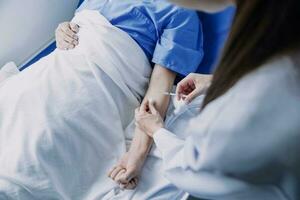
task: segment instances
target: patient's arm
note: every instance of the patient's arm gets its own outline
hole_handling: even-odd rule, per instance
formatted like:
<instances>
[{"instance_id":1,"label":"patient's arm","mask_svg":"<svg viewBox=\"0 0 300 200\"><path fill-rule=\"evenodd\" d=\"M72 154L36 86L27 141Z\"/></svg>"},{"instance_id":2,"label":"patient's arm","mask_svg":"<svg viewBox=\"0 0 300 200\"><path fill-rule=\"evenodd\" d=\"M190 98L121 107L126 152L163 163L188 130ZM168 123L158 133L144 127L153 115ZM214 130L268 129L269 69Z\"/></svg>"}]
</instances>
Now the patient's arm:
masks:
<instances>
[{"instance_id":1,"label":"patient's arm","mask_svg":"<svg viewBox=\"0 0 300 200\"><path fill-rule=\"evenodd\" d=\"M124 187L128 189L132 189L136 186L137 182L137 178L143 165L149 151L153 142L153 140L139 129L136 127L133 140L129 150L121 159L117 166L112 169L109 174L109 177L118 182ZM141 107L146 106L147 101L150 99L154 102L157 109L163 117L165 116L169 102L169 96L163 95L163 92L170 91L172 89L176 75L175 73L159 65L155 65L152 74L148 90L144 98Z\"/></svg>"}]
</instances>

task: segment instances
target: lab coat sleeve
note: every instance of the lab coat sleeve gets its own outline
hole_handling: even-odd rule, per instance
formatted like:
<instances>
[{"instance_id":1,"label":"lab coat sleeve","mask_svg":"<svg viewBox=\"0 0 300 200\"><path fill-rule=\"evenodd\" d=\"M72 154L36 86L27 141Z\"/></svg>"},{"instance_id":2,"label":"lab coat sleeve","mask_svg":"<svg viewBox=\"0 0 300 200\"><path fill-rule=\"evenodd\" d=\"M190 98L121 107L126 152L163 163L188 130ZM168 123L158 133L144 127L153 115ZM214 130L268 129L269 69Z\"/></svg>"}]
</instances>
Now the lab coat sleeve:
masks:
<instances>
[{"instance_id":1,"label":"lab coat sleeve","mask_svg":"<svg viewBox=\"0 0 300 200\"><path fill-rule=\"evenodd\" d=\"M185 154L186 148L191 148L191 138L190 136L186 142L180 139L175 135L165 129L160 129L154 136L154 140L160 152L162 153L164 169L166 178L179 188L197 197L209 199L231 200L236 199L243 199L247 200L258 199L267 199L278 200L285 199L277 188L271 186L255 187L255 186L221 174L208 170L201 171L192 169L193 165L188 163L193 163L193 159L189 153Z\"/></svg>"},{"instance_id":2,"label":"lab coat sleeve","mask_svg":"<svg viewBox=\"0 0 300 200\"><path fill-rule=\"evenodd\" d=\"M173 184L195 196L210 199L268 199L277 200L294 198L290 196L288 197L279 185L267 184L258 184L266 177L276 176L282 167L292 168L298 165L296 162L299 149L296 141L299 141L299 119L298 114L300 110L298 100L295 96L291 96L289 91L282 88L283 82L279 80L271 86L257 83L261 89L253 86L246 84L248 88L226 96L227 99L220 109L216 109L218 103L207 106L198 119L189 124L190 136L185 140L181 140L174 134L164 129L160 130L154 134L154 141L162 155L164 166L165 175ZM216 113L214 120L208 121L204 119L211 117L212 113ZM287 155L293 158L287 160ZM207 124L203 126L202 122Z\"/></svg>"}]
</instances>

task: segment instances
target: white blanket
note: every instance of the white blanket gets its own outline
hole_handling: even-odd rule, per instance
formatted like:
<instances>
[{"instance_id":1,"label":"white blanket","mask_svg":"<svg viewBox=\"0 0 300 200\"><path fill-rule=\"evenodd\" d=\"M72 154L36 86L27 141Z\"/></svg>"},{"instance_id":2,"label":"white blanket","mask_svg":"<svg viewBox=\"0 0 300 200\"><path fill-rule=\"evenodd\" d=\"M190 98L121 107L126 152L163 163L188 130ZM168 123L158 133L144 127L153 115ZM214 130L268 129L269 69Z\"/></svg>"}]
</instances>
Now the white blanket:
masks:
<instances>
[{"instance_id":1,"label":"white blanket","mask_svg":"<svg viewBox=\"0 0 300 200\"><path fill-rule=\"evenodd\" d=\"M121 191L115 183L106 177L107 172L117 161L126 150L126 139L131 140L133 127L128 126L133 118L134 109L138 106L147 86L151 69L146 57L138 45L125 33L112 25L96 11L84 11L77 14L73 21L80 25L79 40L79 46L73 50L67 51L56 50L51 54L24 71L7 79L0 87L0 199L27 200L54 200L58 199L69 200L124 199L180 199L186 194L179 190L162 177L162 164L158 153L153 152L146 163L141 176L141 180L136 190L130 191Z\"/></svg>"},{"instance_id":2,"label":"white blanket","mask_svg":"<svg viewBox=\"0 0 300 200\"><path fill-rule=\"evenodd\" d=\"M78 13L74 20L82 27L79 34L80 42L78 47L71 51L62 51L58 50L21 73L12 77L1 85L0 92L0 121L0 164L1 190L17 199L17 195L24 193L23 189L31 192L35 199L94 199L90 195L95 190L99 191L98 197L111 190L113 183L105 177L108 170L117 160L125 150L124 129L132 119L134 110L139 104L139 97L144 94L151 70L146 57L136 43L126 34L108 23L105 19L95 12L87 12ZM22 185L19 189L16 185Z\"/></svg>"}]
</instances>

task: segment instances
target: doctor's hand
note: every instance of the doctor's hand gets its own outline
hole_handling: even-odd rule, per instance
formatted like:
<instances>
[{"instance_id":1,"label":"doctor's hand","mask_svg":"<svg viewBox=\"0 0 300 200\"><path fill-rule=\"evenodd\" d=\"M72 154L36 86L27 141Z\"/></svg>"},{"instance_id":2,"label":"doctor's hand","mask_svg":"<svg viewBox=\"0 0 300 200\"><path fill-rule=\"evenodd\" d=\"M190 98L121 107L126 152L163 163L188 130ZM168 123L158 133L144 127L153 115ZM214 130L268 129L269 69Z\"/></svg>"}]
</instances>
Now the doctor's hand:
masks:
<instances>
[{"instance_id":1,"label":"doctor's hand","mask_svg":"<svg viewBox=\"0 0 300 200\"><path fill-rule=\"evenodd\" d=\"M64 22L60 24L59 25L55 32L56 42L57 48L61 49L62 50L67 50L72 49L79 44L78 41L78 36L75 34L77 34L79 30L79 26L77 24L70 22Z\"/></svg>"},{"instance_id":2,"label":"doctor's hand","mask_svg":"<svg viewBox=\"0 0 300 200\"><path fill-rule=\"evenodd\" d=\"M177 99L180 100L182 99L188 103L189 103L196 97L204 93L205 93L206 90L210 85L212 79L212 75L208 75L192 73L185 78L177 84L176 93Z\"/></svg>"},{"instance_id":3,"label":"doctor's hand","mask_svg":"<svg viewBox=\"0 0 300 200\"><path fill-rule=\"evenodd\" d=\"M163 119L160 114L156 109L153 102L151 101L147 101L145 107L137 108L135 112L135 114L136 126L142 130L144 132L151 137L153 137L153 134L161 128L165 127L164 126L164 122Z\"/></svg>"}]
</instances>

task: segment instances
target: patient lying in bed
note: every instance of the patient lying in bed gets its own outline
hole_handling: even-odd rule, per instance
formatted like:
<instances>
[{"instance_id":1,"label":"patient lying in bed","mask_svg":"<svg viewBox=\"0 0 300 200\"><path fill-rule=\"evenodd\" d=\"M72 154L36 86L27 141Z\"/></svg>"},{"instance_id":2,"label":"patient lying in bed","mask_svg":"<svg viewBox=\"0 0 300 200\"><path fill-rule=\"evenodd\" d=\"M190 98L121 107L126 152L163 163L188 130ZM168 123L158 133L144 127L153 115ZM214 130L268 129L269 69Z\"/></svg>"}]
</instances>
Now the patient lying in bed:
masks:
<instances>
[{"instance_id":1,"label":"patient lying in bed","mask_svg":"<svg viewBox=\"0 0 300 200\"><path fill-rule=\"evenodd\" d=\"M200 23L197 14L193 11L177 7L165 1L154 2L134 1L127 1L123 2L115 0L110 1L93 0L84 2L78 11L89 9L98 11L112 24L128 34L136 42L146 55L149 61L155 62L149 86L145 95L143 95L142 107L145 107L147 101L151 98L155 103L160 113L164 116L169 102L169 97L161 94L172 89L173 84L176 74L175 72L185 75L197 68L202 56L201 42L202 35ZM128 189L136 186L138 176L141 168L152 143L153 140L136 128L134 131L135 135L129 150L109 172L109 177L118 182L123 187ZM72 49L79 44L77 34L79 28L78 24L66 22L60 25L56 32L57 44L58 48L66 50Z\"/></svg>"},{"instance_id":2,"label":"patient lying in bed","mask_svg":"<svg viewBox=\"0 0 300 200\"><path fill-rule=\"evenodd\" d=\"M72 21L80 26L79 38L80 42L75 49L68 51L56 50L47 57L41 60L23 72L8 79L0 86L0 116L1 120L0 131L0 197L6 199L96 199L111 199L115 198L132 199L151 199L158 193L162 199L179 199L185 194L179 191L160 175L160 157L153 153L147 161L141 177L141 182L138 190L132 191L121 191L116 183L109 180L106 176L107 172L127 150L126 143L131 141L133 129L132 122L134 109L140 105L140 97L144 96L152 70L147 57L138 44L127 34L111 24L101 15L95 11L81 11Z\"/></svg>"}]
</instances>

